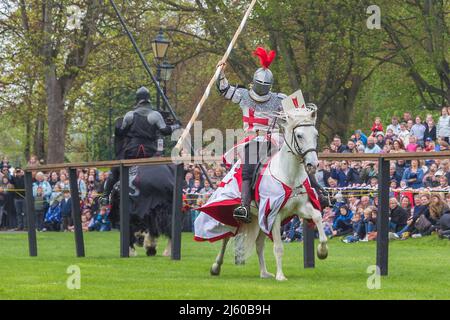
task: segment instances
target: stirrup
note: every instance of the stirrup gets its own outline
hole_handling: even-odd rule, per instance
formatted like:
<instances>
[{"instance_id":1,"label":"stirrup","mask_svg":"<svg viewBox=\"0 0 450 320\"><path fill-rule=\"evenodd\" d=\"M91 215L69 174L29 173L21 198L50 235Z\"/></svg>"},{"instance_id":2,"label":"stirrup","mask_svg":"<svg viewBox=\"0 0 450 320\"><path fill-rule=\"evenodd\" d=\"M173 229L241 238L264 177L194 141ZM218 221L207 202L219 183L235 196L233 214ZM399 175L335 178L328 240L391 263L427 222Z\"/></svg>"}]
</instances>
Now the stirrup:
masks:
<instances>
[{"instance_id":1,"label":"stirrup","mask_svg":"<svg viewBox=\"0 0 450 320\"><path fill-rule=\"evenodd\" d=\"M233 217L238 220L245 223L251 223L251 215L250 208L251 207L242 205L233 210Z\"/></svg>"}]
</instances>

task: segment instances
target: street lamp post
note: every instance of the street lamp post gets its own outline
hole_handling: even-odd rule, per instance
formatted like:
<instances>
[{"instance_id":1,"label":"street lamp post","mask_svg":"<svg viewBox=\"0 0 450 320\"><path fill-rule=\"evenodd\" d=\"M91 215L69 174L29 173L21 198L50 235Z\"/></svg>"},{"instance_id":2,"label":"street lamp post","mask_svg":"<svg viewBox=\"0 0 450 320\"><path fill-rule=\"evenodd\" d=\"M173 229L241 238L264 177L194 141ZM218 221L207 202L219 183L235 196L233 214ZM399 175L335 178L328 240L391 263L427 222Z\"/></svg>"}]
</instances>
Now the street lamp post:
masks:
<instances>
[{"instance_id":1,"label":"street lamp post","mask_svg":"<svg viewBox=\"0 0 450 320\"><path fill-rule=\"evenodd\" d=\"M162 66L161 62L163 61L167 53L168 48L170 44L169 40L165 38L162 28L160 28L160 30L156 38L153 40L152 45L156 65L157 69L156 80L157 80L159 84L161 80ZM157 107L156 105L158 112L160 109L160 95L158 91L157 94Z\"/></svg>"},{"instance_id":2,"label":"street lamp post","mask_svg":"<svg viewBox=\"0 0 450 320\"><path fill-rule=\"evenodd\" d=\"M164 80L164 84L163 91L166 95L166 85L170 78L174 67L165 59L168 49L170 45L170 41L165 38L162 28L160 28L159 32L155 39L154 39L152 43L152 47L154 55L156 67L156 79L159 84ZM164 153L164 141L162 137L159 137L158 142L158 152ZM157 90L156 103L156 107L158 111L161 111L160 98L160 94Z\"/></svg>"}]
</instances>

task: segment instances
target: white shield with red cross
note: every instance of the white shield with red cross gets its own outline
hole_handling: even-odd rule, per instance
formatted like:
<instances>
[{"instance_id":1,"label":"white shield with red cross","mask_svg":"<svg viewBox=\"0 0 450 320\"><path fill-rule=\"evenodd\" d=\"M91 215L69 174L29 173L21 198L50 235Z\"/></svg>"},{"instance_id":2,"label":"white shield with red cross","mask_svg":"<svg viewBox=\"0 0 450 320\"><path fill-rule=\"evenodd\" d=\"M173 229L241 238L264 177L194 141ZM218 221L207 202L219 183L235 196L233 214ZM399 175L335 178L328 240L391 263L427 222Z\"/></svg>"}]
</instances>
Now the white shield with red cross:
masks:
<instances>
[{"instance_id":1,"label":"white shield with red cross","mask_svg":"<svg viewBox=\"0 0 450 320\"><path fill-rule=\"evenodd\" d=\"M288 117L292 119L300 120L306 122L311 122L315 124L317 119L317 106L311 103L306 104L303 97L302 91L298 89L295 93L284 99L282 101L283 110Z\"/></svg>"},{"instance_id":2,"label":"white shield with red cross","mask_svg":"<svg viewBox=\"0 0 450 320\"><path fill-rule=\"evenodd\" d=\"M301 115L305 114L306 108L306 104L301 90L299 90L294 93L288 97L282 100L282 104L284 112L292 116Z\"/></svg>"}]
</instances>

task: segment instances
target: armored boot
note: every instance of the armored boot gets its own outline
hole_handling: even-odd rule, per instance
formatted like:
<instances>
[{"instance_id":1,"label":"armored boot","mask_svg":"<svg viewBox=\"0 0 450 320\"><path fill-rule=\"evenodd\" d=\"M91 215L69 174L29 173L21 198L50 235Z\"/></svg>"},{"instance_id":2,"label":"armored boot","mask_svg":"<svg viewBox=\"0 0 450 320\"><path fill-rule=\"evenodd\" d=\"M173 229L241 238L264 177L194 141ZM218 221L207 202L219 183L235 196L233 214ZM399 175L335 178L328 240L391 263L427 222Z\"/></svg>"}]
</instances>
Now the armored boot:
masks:
<instances>
[{"instance_id":1,"label":"armored boot","mask_svg":"<svg viewBox=\"0 0 450 320\"><path fill-rule=\"evenodd\" d=\"M251 222L251 218L250 205L252 200L251 189L251 180L243 180L242 183L241 202L241 206L238 207L234 210L233 215L234 218L245 223L249 223Z\"/></svg>"}]
</instances>

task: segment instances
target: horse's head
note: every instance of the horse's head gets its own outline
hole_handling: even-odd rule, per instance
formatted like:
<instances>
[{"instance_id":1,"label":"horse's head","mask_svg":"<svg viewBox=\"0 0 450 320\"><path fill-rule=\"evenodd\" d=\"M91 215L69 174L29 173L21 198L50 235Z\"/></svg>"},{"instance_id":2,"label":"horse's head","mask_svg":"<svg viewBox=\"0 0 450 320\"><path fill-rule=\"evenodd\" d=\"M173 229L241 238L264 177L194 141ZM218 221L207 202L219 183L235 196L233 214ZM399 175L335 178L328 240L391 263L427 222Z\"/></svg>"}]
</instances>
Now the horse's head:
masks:
<instances>
[{"instance_id":1,"label":"horse's head","mask_svg":"<svg viewBox=\"0 0 450 320\"><path fill-rule=\"evenodd\" d=\"M307 169L312 167L316 168L319 163L317 152L318 132L315 126L317 118L317 107L313 104L307 104L303 109L293 112L286 112L284 115L284 120L282 124L284 131L284 139L289 151L298 156Z\"/></svg>"}]
</instances>

